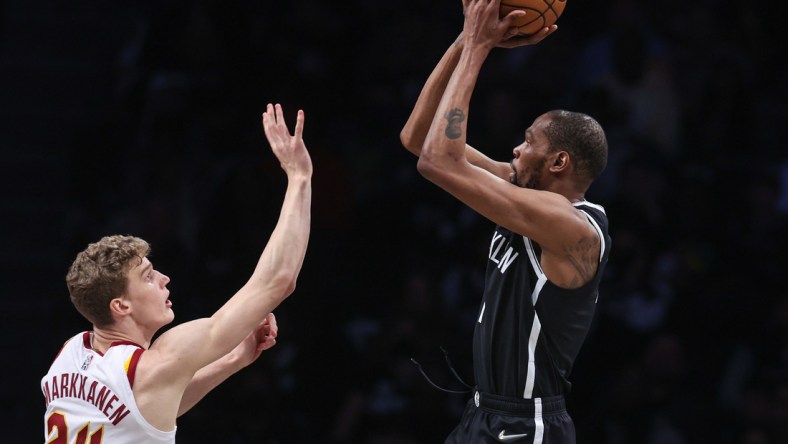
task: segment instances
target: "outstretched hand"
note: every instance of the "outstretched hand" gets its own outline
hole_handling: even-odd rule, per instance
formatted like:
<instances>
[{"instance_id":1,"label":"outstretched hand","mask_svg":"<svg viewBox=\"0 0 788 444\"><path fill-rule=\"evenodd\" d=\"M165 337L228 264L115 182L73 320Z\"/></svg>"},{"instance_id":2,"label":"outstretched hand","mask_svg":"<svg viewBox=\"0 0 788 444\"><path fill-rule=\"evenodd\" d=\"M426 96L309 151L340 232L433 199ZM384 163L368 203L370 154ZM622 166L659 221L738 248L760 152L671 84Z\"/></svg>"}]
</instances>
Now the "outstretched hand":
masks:
<instances>
[{"instance_id":1,"label":"outstretched hand","mask_svg":"<svg viewBox=\"0 0 788 444\"><path fill-rule=\"evenodd\" d=\"M231 353L235 355L242 367L248 366L253 362L258 359L262 352L271 348L276 344L276 338L278 334L278 329L274 313L269 313L266 317Z\"/></svg>"},{"instance_id":2,"label":"outstretched hand","mask_svg":"<svg viewBox=\"0 0 788 444\"><path fill-rule=\"evenodd\" d=\"M312 172L312 162L303 140L304 113L302 109L298 111L294 134L291 135L283 116L281 105L277 104L275 106L269 103L266 110L262 115L262 123L264 131L272 150L280 162L281 166L289 176L293 174L303 174L311 176Z\"/></svg>"}]
</instances>

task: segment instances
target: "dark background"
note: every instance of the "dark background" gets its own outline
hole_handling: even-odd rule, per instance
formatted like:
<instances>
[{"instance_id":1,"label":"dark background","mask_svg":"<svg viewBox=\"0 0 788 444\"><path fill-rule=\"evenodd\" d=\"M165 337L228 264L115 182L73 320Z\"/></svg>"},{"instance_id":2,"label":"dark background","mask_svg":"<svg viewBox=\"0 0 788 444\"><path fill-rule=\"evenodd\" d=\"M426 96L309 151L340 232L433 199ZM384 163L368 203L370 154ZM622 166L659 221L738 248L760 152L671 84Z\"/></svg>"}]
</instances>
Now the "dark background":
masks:
<instances>
[{"instance_id":1,"label":"dark background","mask_svg":"<svg viewBox=\"0 0 788 444\"><path fill-rule=\"evenodd\" d=\"M179 421L178 443L437 443L456 425L467 395L449 395L431 387L409 360L415 357L438 385L462 390L443 360L442 346L463 379L472 383L470 337L481 294L482 274L491 225L416 174L415 158L399 146L398 134L427 75L463 25L459 0L414 1L84 1L0 0L0 127L2 194L2 394L3 442L41 442L44 405L38 382L65 338L88 327L69 303L63 275L76 253L105 234L135 234L152 243L154 265L169 276L177 323L211 314L246 281L278 215L286 179L265 142L259 118L267 102L281 102L291 126L298 107L306 111L305 138L315 165L312 239L296 293L276 310L280 328L279 344L210 395ZM713 443L758 444L788 442L788 294L786 283L788 226L788 86L779 2L575 1L570 1L557 33L536 47L493 51L483 70L471 106L469 143L504 161L534 118L548 109L565 108L590 113L605 126L610 144L609 167L587 197L607 208L614 243L592 330L575 366L569 408L576 422L579 443Z\"/></svg>"}]
</instances>

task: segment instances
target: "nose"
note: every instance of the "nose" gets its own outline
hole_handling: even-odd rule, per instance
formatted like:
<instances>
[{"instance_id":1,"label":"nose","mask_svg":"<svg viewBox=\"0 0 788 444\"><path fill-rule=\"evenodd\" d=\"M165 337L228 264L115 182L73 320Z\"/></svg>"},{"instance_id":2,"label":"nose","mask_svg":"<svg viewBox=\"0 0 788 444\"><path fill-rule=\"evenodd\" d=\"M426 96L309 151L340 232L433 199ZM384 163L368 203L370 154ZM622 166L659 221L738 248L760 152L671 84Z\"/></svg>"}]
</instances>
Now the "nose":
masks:
<instances>
[{"instance_id":1,"label":"nose","mask_svg":"<svg viewBox=\"0 0 788 444\"><path fill-rule=\"evenodd\" d=\"M514 148L512 153L514 158L518 158L519 157L520 149L521 146L519 145L515 147Z\"/></svg>"},{"instance_id":2,"label":"nose","mask_svg":"<svg viewBox=\"0 0 788 444\"><path fill-rule=\"evenodd\" d=\"M167 275L163 274L161 276L161 283L162 287L166 286L170 281L170 279Z\"/></svg>"}]
</instances>

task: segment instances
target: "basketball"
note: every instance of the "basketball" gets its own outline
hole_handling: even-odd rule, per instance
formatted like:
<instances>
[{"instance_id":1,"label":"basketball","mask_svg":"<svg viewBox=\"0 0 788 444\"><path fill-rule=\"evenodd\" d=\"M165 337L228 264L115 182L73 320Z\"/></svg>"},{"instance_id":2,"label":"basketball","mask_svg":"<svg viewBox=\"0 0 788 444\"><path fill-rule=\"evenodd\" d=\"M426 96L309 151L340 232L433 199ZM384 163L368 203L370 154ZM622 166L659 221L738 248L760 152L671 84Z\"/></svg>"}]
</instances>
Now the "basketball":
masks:
<instances>
[{"instance_id":1,"label":"basketball","mask_svg":"<svg viewBox=\"0 0 788 444\"><path fill-rule=\"evenodd\" d=\"M519 29L520 35L531 35L555 23L563 12L566 4L566 0L502 0L500 6L500 17L503 17L512 11L519 9L526 11L526 15L515 19L512 24Z\"/></svg>"}]
</instances>

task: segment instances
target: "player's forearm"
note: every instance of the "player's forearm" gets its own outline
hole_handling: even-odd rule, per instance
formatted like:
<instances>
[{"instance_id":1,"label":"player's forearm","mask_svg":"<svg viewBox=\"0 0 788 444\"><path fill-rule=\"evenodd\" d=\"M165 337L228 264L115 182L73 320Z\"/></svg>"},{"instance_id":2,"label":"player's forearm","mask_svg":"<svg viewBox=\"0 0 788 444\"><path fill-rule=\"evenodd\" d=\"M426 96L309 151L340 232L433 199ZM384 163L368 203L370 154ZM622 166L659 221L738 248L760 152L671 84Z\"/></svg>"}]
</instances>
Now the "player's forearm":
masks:
<instances>
[{"instance_id":1,"label":"player's forearm","mask_svg":"<svg viewBox=\"0 0 788 444\"><path fill-rule=\"evenodd\" d=\"M426 81L407 121L400 134L400 141L406 149L416 155L420 155L421 150L442 97L453 72L459 60L462 49L462 33L447 50Z\"/></svg>"},{"instance_id":2,"label":"player's forearm","mask_svg":"<svg viewBox=\"0 0 788 444\"><path fill-rule=\"evenodd\" d=\"M183 393L177 416L179 417L190 410L212 390L242 368L243 368L238 359L234 359L230 353L197 371Z\"/></svg>"},{"instance_id":3,"label":"player's forearm","mask_svg":"<svg viewBox=\"0 0 788 444\"><path fill-rule=\"evenodd\" d=\"M419 162L419 170L432 180L431 173L447 172L453 169L456 163L462 161L467 161L466 152L468 110L473 90L477 80L481 66L486 56L485 51L474 51L465 48L451 77L435 114L422 150Z\"/></svg>"},{"instance_id":4,"label":"player's forearm","mask_svg":"<svg viewBox=\"0 0 788 444\"><path fill-rule=\"evenodd\" d=\"M279 219L251 277L249 284L254 285L270 286L271 282L278 282L283 288L285 296L292 292L303 264L310 234L311 216L311 177L299 177L289 179L287 188Z\"/></svg>"},{"instance_id":5,"label":"player's forearm","mask_svg":"<svg viewBox=\"0 0 788 444\"><path fill-rule=\"evenodd\" d=\"M209 348L221 356L230 351L269 313L294 291L296 282L304 260L310 232L311 214L311 177L306 176L289 179L279 219L250 279L230 300L211 317L212 327L207 340L211 343Z\"/></svg>"}]
</instances>

